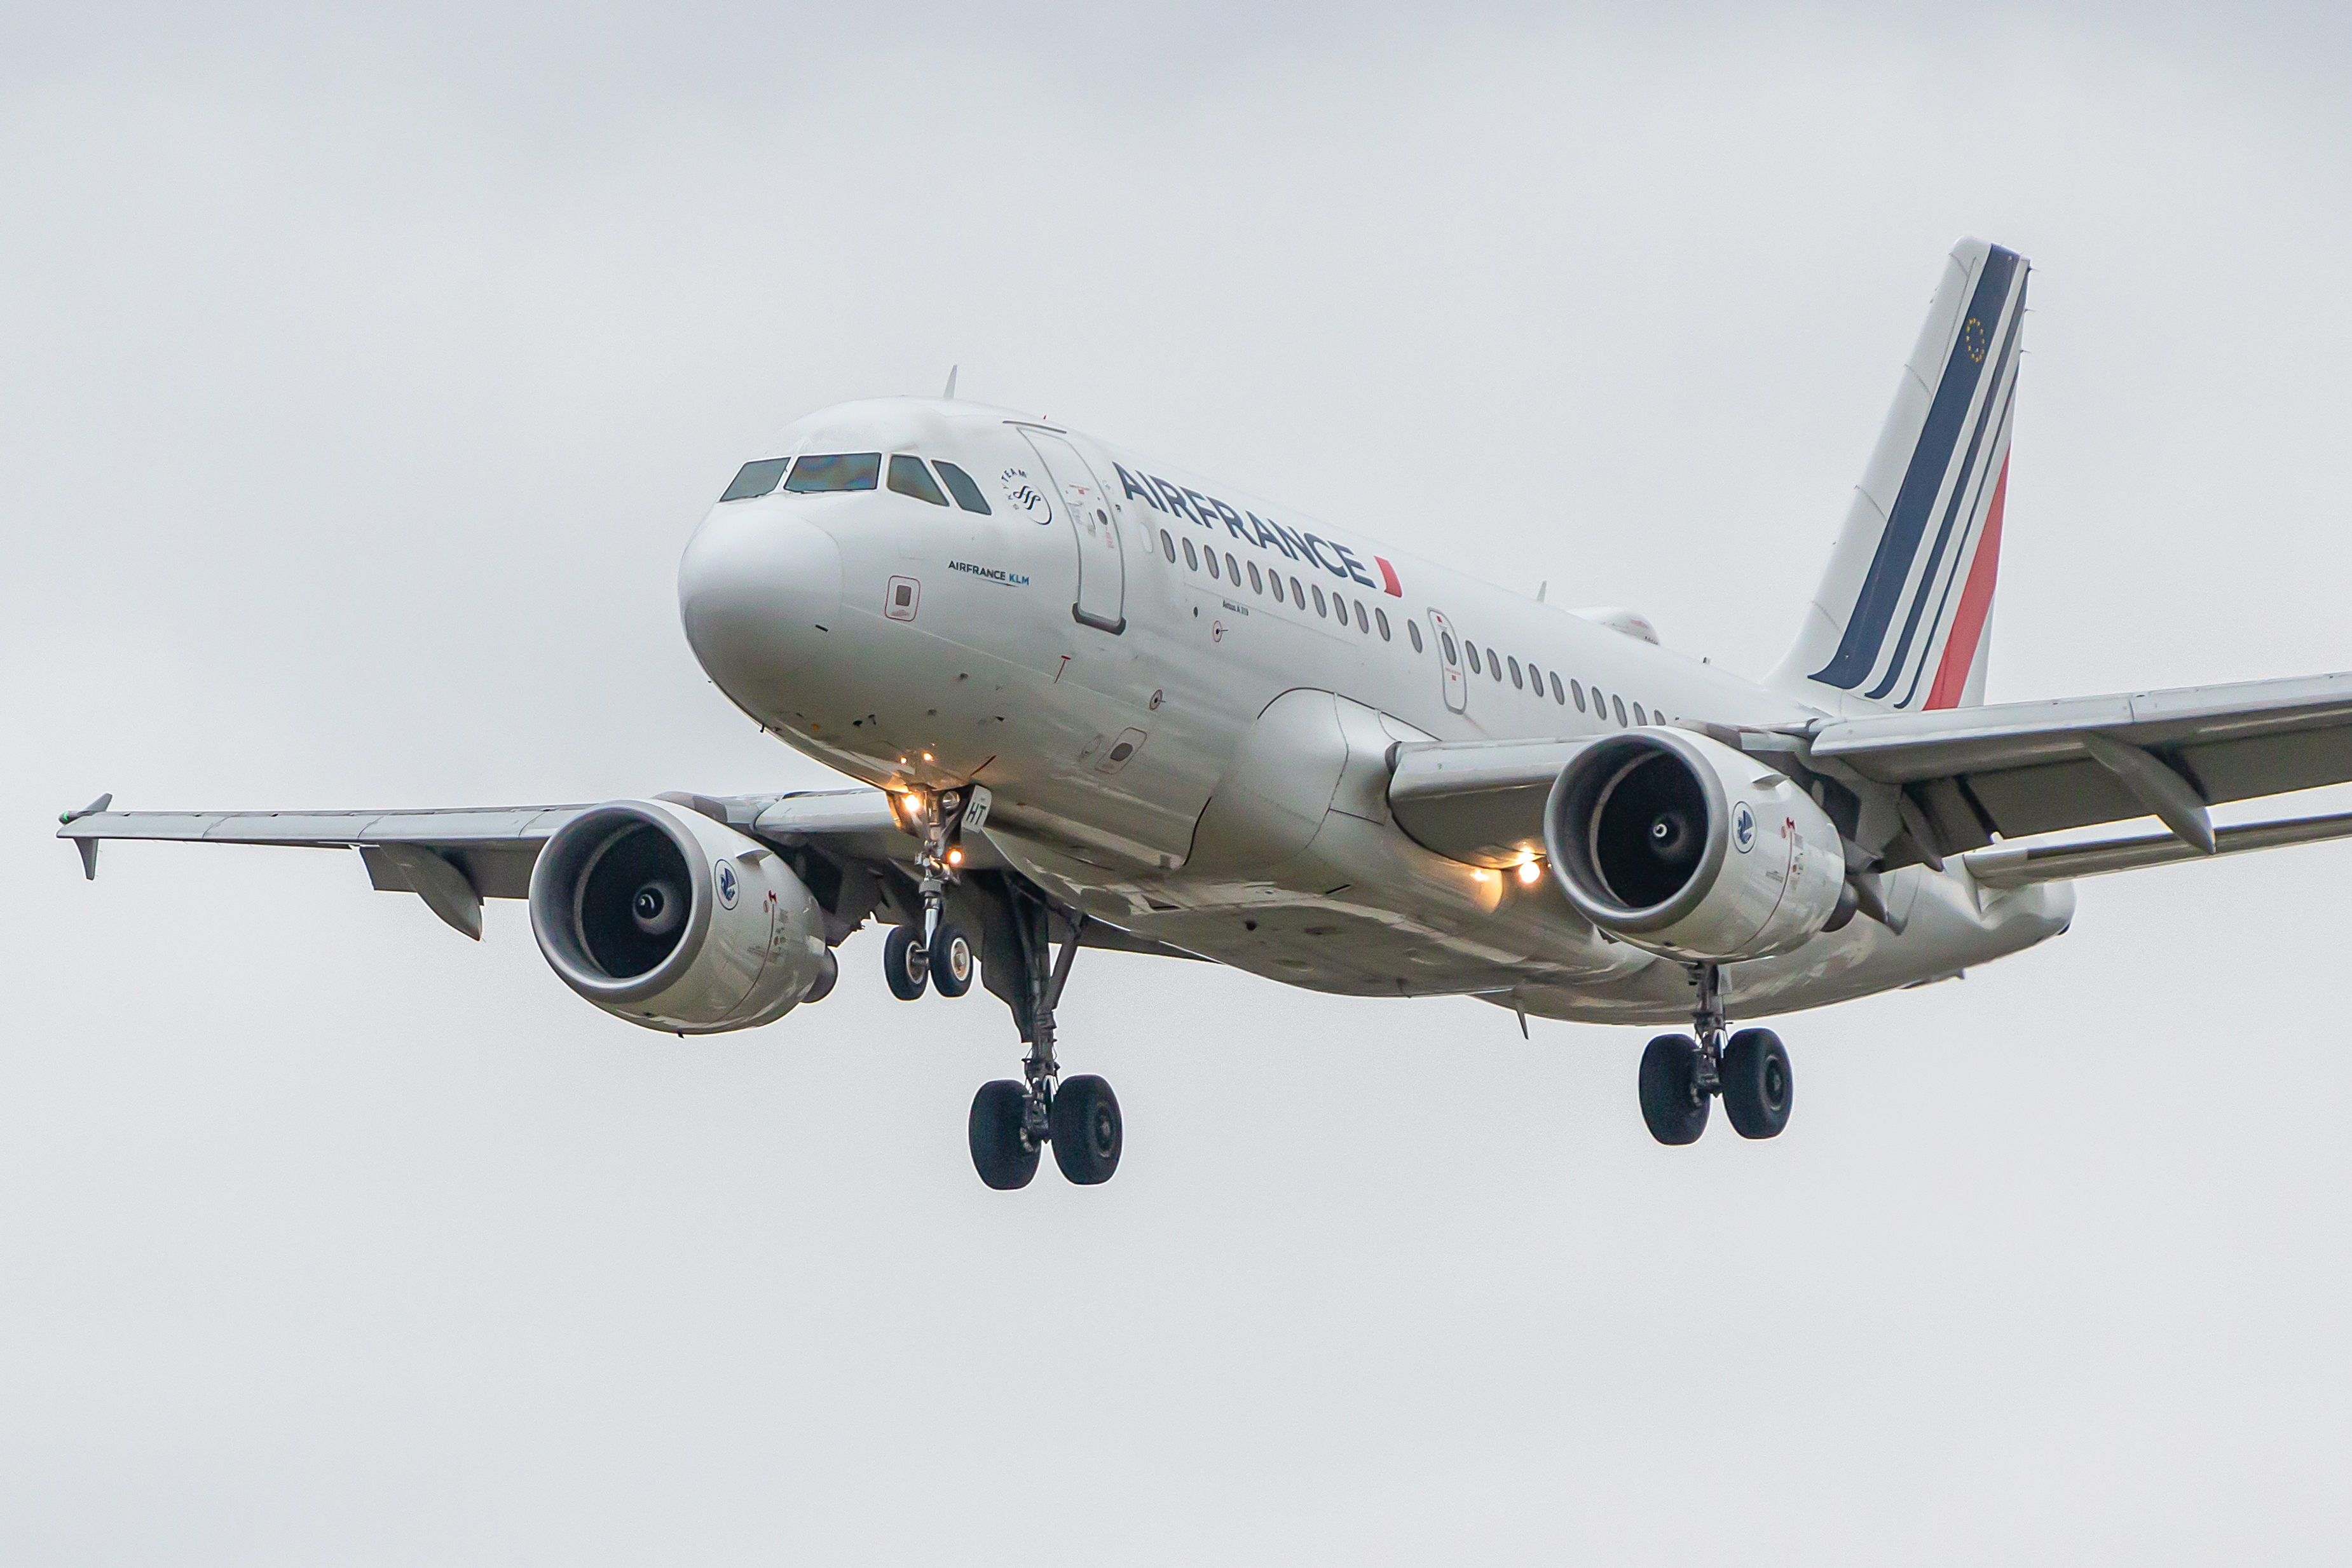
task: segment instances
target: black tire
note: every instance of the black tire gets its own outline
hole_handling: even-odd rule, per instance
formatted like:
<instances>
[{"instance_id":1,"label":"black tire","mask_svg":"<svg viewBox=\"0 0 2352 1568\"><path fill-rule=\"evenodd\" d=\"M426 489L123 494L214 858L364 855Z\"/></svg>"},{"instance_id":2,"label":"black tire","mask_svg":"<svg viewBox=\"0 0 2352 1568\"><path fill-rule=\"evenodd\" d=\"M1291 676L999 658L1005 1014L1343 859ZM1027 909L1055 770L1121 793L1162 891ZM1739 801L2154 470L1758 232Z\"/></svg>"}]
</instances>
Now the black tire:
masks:
<instances>
[{"instance_id":1,"label":"black tire","mask_svg":"<svg viewBox=\"0 0 2352 1568\"><path fill-rule=\"evenodd\" d=\"M884 963L886 977L892 994L900 1000L910 1001L922 998L929 978L929 967L919 927L903 925L893 928L885 942Z\"/></svg>"},{"instance_id":2,"label":"black tire","mask_svg":"<svg viewBox=\"0 0 2352 1568\"><path fill-rule=\"evenodd\" d=\"M969 1114L968 1135L972 1162L983 1184L995 1190L1013 1190L1025 1186L1033 1179L1039 1163L1039 1149L1024 1143L1021 1134L1027 1091L1021 1082L1006 1080L985 1082L976 1093Z\"/></svg>"},{"instance_id":3,"label":"black tire","mask_svg":"<svg viewBox=\"0 0 2352 1568\"><path fill-rule=\"evenodd\" d=\"M931 982L940 996L950 998L961 997L970 990L975 975L976 960L969 941L959 928L943 923L937 929L929 959Z\"/></svg>"},{"instance_id":4,"label":"black tire","mask_svg":"<svg viewBox=\"0 0 2352 1568\"><path fill-rule=\"evenodd\" d=\"M1792 1103L1794 1076L1784 1047L1773 1030L1751 1028L1736 1032L1726 1045L1721 1068L1723 1099L1727 1117L1739 1135L1752 1139L1776 1137L1787 1125Z\"/></svg>"},{"instance_id":5,"label":"black tire","mask_svg":"<svg viewBox=\"0 0 2352 1568\"><path fill-rule=\"evenodd\" d=\"M1700 1057L1698 1044L1688 1036L1664 1035L1654 1038L1643 1052L1639 1073L1639 1094L1643 1118L1654 1137L1664 1145L1684 1145L1700 1137L1708 1121L1710 1097L1699 1088L1697 1072Z\"/></svg>"},{"instance_id":6,"label":"black tire","mask_svg":"<svg viewBox=\"0 0 2352 1568\"><path fill-rule=\"evenodd\" d=\"M1123 1126L1118 1101L1108 1082L1099 1076L1085 1075L1062 1080L1050 1107L1051 1141L1055 1161L1066 1179L1076 1185L1097 1185L1108 1180L1117 1169L1123 1146Z\"/></svg>"}]
</instances>

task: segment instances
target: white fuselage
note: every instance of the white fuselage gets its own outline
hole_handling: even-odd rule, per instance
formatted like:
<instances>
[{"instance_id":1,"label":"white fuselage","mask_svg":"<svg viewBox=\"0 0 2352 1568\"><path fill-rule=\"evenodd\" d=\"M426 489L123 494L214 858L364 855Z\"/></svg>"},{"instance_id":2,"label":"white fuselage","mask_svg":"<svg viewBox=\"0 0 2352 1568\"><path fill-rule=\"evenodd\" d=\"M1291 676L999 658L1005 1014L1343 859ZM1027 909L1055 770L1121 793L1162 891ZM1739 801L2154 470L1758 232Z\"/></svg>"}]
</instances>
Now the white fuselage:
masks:
<instances>
[{"instance_id":1,"label":"white fuselage","mask_svg":"<svg viewBox=\"0 0 2352 1568\"><path fill-rule=\"evenodd\" d=\"M1595 932L1550 883L1465 865L1423 850L1387 819L1385 748L1393 740L1582 737L1642 724L1801 725L1812 709L1633 635L1060 428L969 402L898 400L841 405L796 423L767 454L906 454L956 465L981 486L987 515L887 488L766 495L714 506L680 563L681 614L698 659L731 700L796 748L876 786L985 784L994 796L989 839L1025 873L1116 925L1275 979L1352 995L1477 994L1537 1015L1623 1022L1683 1020L1692 1006L1685 970ZM2074 902L2064 883L1999 894L1916 866L1888 878L1888 903L1905 931L1861 918L1784 956L1727 968L1729 1004L1744 1017L1805 1008L1940 977L2064 930Z\"/></svg>"}]
</instances>

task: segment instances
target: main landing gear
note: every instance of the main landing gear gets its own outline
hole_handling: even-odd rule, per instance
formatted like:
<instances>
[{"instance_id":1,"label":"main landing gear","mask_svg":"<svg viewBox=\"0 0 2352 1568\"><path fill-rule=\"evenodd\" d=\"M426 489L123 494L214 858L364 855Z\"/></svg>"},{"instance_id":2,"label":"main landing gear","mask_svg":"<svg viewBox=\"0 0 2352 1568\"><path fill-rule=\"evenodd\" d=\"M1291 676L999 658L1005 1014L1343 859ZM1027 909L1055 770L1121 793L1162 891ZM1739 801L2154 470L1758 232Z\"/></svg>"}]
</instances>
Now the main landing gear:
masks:
<instances>
[{"instance_id":1,"label":"main landing gear","mask_svg":"<svg viewBox=\"0 0 2352 1568\"><path fill-rule=\"evenodd\" d=\"M1026 884L1010 878L986 925L992 990L1006 999L1029 1046L1021 1079L989 1082L973 1097L967 1134L974 1166L985 1186L1003 1191L1026 1186L1049 1143L1063 1176L1076 1186L1099 1185L1115 1174L1123 1149L1123 1124L1118 1101L1108 1082L1093 1074L1061 1078L1055 1054L1055 1010L1075 960L1086 920L1083 913L1052 911ZM884 974L894 997L918 1000L929 987L951 998L967 994L976 975L973 946L961 930L943 919L946 888L959 880L960 852L952 841L968 816L972 826L983 820L985 793L974 789L970 812L961 792L903 796L907 816L923 841L918 856L922 924L895 926L884 944ZM1050 943L1056 918L1066 931L1057 954Z\"/></svg>"},{"instance_id":2,"label":"main landing gear","mask_svg":"<svg viewBox=\"0 0 2352 1568\"><path fill-rule=\"evenodd\" d=\"M1064 942L1047 964L1052 913L1016 890L1010 900L1018 982L1008 998L1031 1049L1023 1061L1023 1078L982 1084L972 1103L967 1133L974 1167L986 1186L1002 1191L1023 1187L1034 1177L1043 1148L1049 1143L1061 1173L1074 1185L1089 1186L1107 1182L1118 1168L1123 1146L1123 1124L1117 1097L1105 1079L1088 1074L1061 1079L1055 1055L1055 1011L1076 956L1086 919L1082 913L1069 912Z\"/></svg>"},{"instance_id":3,"label":"main landing gear","mask_svg":"<svg viewBox=\"0 0 2352 1568\"><path fill-rule=\"evenodd\" d=\"M1775 1137L1786 1125L1792 1103L1793 1074L1782 1042L1769 1029L1746 1029L1728 1034L1721 1003L1717 966L1705 963L1695 967L1700 998L1695 1015L1696 1040L1684 1034L1654 1037L1643 1052L1639 1075L1639 1094L1644 1121L1658 1142L1675 1146L1696 1142L1706 1126L1712 1098L1720 1094L1735 1131L1750 1139Z\"/></svg>"}]
</instances>

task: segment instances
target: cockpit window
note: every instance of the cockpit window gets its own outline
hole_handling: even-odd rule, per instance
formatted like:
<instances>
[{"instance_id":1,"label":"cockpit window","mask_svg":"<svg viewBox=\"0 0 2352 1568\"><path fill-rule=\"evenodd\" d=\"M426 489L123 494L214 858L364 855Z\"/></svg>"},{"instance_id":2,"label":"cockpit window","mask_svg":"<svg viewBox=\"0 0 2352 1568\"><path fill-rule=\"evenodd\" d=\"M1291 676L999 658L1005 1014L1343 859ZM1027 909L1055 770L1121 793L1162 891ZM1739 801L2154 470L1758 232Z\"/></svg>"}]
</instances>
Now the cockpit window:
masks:
<instances>
[{"instance_id":1,"label":"cockpit window","mask_svg":"<svg viewBox=\"0 0 2352 1568\"><path fill-rule=\"evenodd\" d=\"M964 470L950 462L938 460L936 465L940 477L960 506L965 510L984 515L991 514L992 509L979 487Z\"/></svg>"},{"instance_id":2,"label":"cockpit window","mask_svg":"<svg viewBox=\"0 0 2352 1568\"><path fill-rule=\"evenodd\" d=\"M880 453L840 455L805 455L799 458L784 486L786 492L805 493L849 491L868 491L876 489L881 465Z\"/></svg>"},{"instance_id":3,"label":"cockpit window","mask_svg":"<svg viewBox=\"0 0 2352 1568\"><path fill-rule=\"evenodd\" d=\"M888 467L887 488L894 492L909 496L943 507L949 505L946 497L942 494L920 458L908 454L891 455Z\"/></svg>"},{"instance_id":4,"label":"cockpit window","mask_svg":"<svg viewBox=\"0 0 2352 1568\"><path fill-rule=\"evenodd\" d=\"M773 491L791 461L789 456L751 461L743 465L719 499L728 502L766 496Z\"/></svg>"}]
</instances>

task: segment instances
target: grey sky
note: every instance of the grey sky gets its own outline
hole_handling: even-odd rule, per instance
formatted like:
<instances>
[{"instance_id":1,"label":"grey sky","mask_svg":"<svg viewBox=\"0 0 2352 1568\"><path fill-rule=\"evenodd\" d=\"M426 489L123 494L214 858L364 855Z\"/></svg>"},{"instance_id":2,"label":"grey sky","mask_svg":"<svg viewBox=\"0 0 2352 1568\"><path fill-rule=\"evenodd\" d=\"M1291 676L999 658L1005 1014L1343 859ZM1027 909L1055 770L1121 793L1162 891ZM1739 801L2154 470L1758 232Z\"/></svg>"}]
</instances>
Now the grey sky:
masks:
<instances>
[{"instance_id":1,"label":"grey sky","mask_svg":"<svg viewBox=\"0 0 2352 1568\"><path fill-rule=\"evenodd\" d=\"M403 7L399 21L260 6L14 11L0 61L0 661L1 946L16 998L0 1060L0 1557L42 1563L1154 1562L2339 1560L2352 1539L2340 1032L2341 846L2086 883L2071 935L1962 982L1784 1020L1801 1091L1787 1137L1658 1149L1634 1107L1637 1032L1538 1025L1475 1003L1324 999L1235 975L1088 955L1072 985L1065 1060L1118 1084L1129 1149L1108 1187L987 1193L966 1163L964 1106L1017 1052L993 1000L890 1002L862 936L835 998L750 1035L681 1045L594 1014L548 975L512 904L474 948L338 853L116 846L91 887L44 824L104 789L127 808L472 803L820 783L708 687L677 630L674 563L709 498L773 426L842 397L963 384L1565 601L1641 606L1673 643L1760 673L1794 630L1949 241L1982 233L2037 264L1993 649L1995 699L2348 668L2342 451L2352 414L2345 24L2332 13L1998 9L1955 21L1827 5L1796 10L1257 9Z\"/></svg>"}]
</instances>

